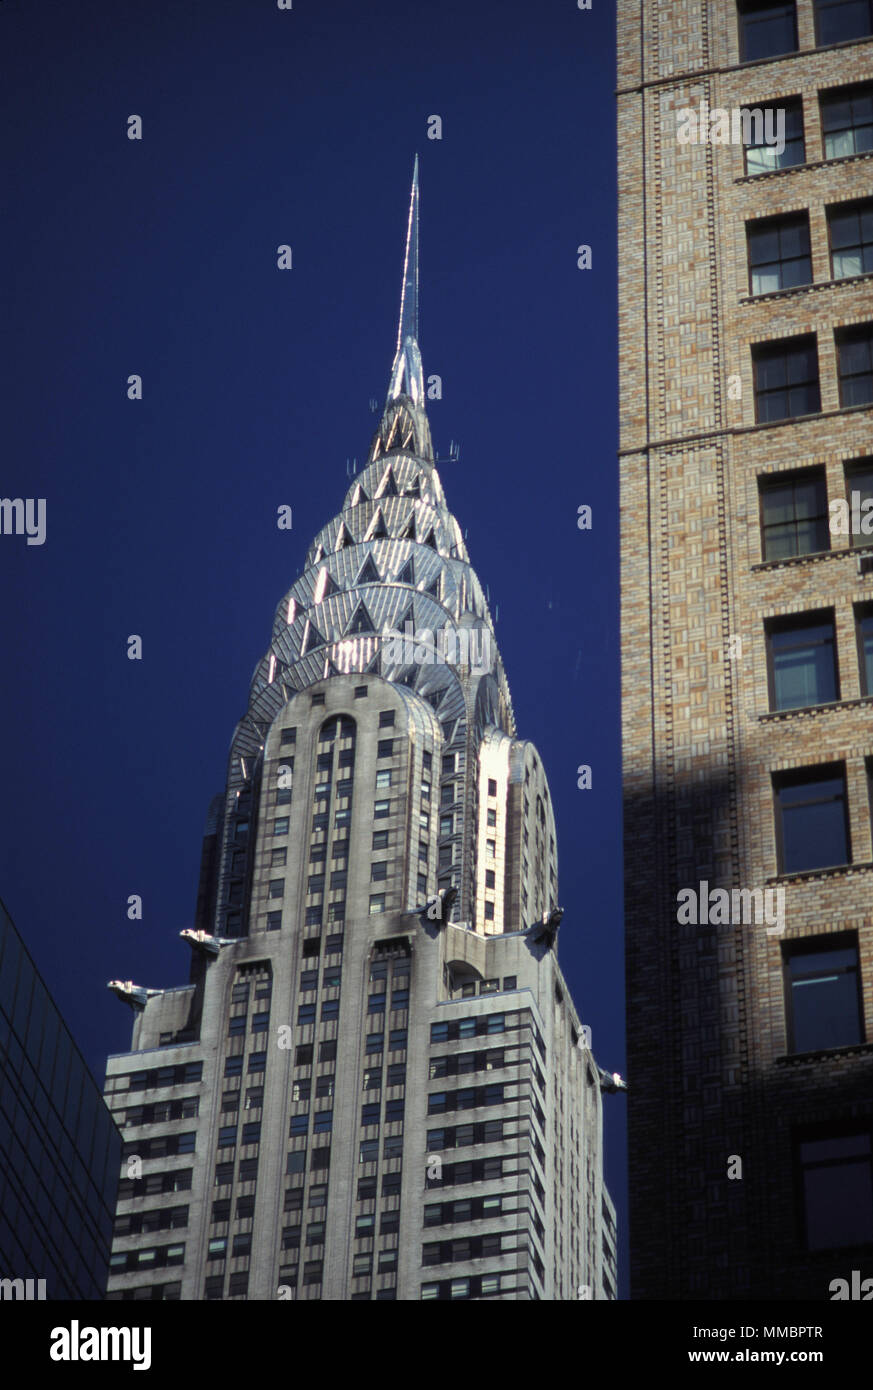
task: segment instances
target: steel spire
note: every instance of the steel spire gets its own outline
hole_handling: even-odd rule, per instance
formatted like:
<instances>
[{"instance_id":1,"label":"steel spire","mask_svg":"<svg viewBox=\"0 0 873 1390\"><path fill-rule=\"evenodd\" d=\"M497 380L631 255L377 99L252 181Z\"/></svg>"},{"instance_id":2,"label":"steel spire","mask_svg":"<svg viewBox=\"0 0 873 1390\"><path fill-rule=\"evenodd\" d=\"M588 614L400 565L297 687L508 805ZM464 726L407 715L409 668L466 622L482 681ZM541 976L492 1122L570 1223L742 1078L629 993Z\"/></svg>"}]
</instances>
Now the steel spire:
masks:
<instances>
[{"instance_id":1,"label":"steel spire","mask_svg":"<svg viewBox=\"0 0 873 1390\"><path fill-rule=\"evenodd\" d=\"M424 405L424 390L421 359L418 344L419 221L418 156L415 155L405 253L398 336L387 401L389 402L404 394L417 405Z\"/></svg>"}]
</instances>

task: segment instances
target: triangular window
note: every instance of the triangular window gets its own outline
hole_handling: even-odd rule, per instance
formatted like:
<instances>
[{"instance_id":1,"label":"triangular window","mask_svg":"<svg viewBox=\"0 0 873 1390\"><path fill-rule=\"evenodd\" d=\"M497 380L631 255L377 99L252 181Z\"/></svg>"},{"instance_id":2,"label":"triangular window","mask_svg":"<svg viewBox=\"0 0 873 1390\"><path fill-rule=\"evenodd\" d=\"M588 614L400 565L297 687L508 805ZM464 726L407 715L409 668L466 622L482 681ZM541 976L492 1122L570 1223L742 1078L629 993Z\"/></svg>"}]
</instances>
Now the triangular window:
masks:
<instances>
[{"instance_id":1,"label":"triangular window","mask_svg":"<svg viewBox=\"0 0 873 1390\"><path fill-rule=\"evenodd\" d=\"M316 584L313 597L313 602L317 604L321 603L326 596L334 592L338 592L338 587L326 567L319 574Z\"/></svg>"},{"instance_id":2,"label":"triangular window","mask_svg":"<svg viewBox=\"0 0 873 1390\"><path fill-rule=\"evenodd\" d=\"M388 533L382 513L381 508L379 508L374 516L365 538L367 541L382 538L387 538Z\"/></svg>"},{"instance_id":3,"label":"triangular window","mask_svg":"<svg viewBox=\"0 0 873 1390\"><path fill-rule=\"evenodd\" d=\"M324 645L325 640L311 620L307 620L303 641L300 654L305 655L318 646Z\"/></svg>"},{"instance_id":4,"label":"triangular window","mask_svg":"<svg viewBox=\"0 0 873 1390\"><path fill-rule=\"evenodd\" d=\"M382 581L372 557L368 555L355 581L355 585L359 585L367 583L378 583Z\"/></svg>"},{"instance_id":5,"label":"triangular window","mask_svg":"<svg viewBox=\"0 0 873 1390\"><path fill-rule=\"evenodd\" d=\"M412 558L409 558L397 576L395 583L414 586L415 582L414 567Z\"/></svg>"},{"instance_id":6,"label":"triangular window","mask_svg":"<svg viewBox=\"0 0 873 1390\"><path fill-rule=\"evenodd\" d=\"M362 600L358 605L344 634L345 637L366 633L375 633L375 628Z\"/></svg>"},{"instance_id":7,"label":"triangular window","mask_svg":"<svg viewBox=\"0 0 873 1390\"><path fill-rule=\"evenodd\" d=\"M376 495L380 498L388 496L398 496L398 490L394 476L393 469L389 466Z\"/></svg>"}]
</instances>

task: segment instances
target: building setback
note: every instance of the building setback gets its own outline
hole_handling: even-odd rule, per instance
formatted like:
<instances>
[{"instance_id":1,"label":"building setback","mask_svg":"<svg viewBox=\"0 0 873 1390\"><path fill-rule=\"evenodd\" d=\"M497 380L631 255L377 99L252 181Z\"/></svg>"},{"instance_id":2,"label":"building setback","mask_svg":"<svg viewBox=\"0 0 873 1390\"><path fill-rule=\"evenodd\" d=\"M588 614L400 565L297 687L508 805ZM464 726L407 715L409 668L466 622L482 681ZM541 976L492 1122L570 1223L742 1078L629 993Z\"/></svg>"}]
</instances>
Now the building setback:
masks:
<instances>
[{"instance_id":1,"label":"building setback","mask_svg":"<svg viewBox=\"0 0 873 1390\"><path fill-rule=\"evenodd\" d=\"M830 1279L856 1267L873 1274L873 870L870 801L873 748L873 529L851 535L829 526L853 493L873 497L873 10L867 0L618 0L618 83L623 714L630 1112L632 1298L827 1298ZM749 890L723 921L713 889ZM694 890L698 909L680 909L682 890ZM770 920L754 920L769 891Z\"/></svg>"},{"instance_id":2,"label":"building setback","mask_svg":"<svg viewBox=\"0 0 873 1390\"><path fill-rule=\"evenodd\" d=\"M126 1139L109 1296L198 1299L608 1299L616 1290L614 1209L602 1179L602 1090L617 1087L596 1065L555 956L558 926L555 826L545 771L532 743L517 738L509 693L486 601L435 468L418 343L418 185L416 164L407 234L399 333L387 401L363 471L351 482L341 512L314 537L303 573L277 608L271 646L252 679L249 707L233 738L225 794L210 807L201 873L189 985L159 992L113 983L136 1011L131 1052L109 1058L105 1093Z\"/></svg>"},{"instance_id":3,"label":"building setback","mask_svg":"<svg viewBox=\"0 0 873 1390\"><path fill-rule=\"evenodd\" d=\"M100 1091L6 909L0 903L0 1283L0 1299L101 1300L105 1295L122 1140Z\"/></svg>"}]
</instances>

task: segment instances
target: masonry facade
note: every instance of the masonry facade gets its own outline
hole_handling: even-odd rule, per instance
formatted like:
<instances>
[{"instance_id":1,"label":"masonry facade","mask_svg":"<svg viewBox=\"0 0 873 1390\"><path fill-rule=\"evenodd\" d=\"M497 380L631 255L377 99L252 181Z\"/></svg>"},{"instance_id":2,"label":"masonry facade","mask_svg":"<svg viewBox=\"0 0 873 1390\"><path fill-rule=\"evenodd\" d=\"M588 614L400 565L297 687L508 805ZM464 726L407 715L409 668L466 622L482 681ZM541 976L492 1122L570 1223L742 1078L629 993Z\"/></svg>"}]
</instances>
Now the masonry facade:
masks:
<instances>
[{"instance_id":1,"label":"masonry facade","mask_svg":"<svg viewBox=\"0 0 873 1390\"><path fill-rule=\"evenodd\" d=\"M618 79L623 709L630 1107L632 1296L647 1298L827 1298L829 1280L847 1268L873 1269L873 963L871 800L873 757L873 533L839 529L855 493L856 517L873 491L873 16L869 3L618 0ZM783 892L784 931L762 922L679 922L676 895L701 886ZM754 121L740 143L725 143L718 113L745 109L784 120L780 150Z\"/></svg>"},{"instance_id":2,"label":"masonry facade","mask_svg":"<svg viewBox=\"0 0 873 1390\"><path fill-rule=\"evenodd\" d=\"M555 826L545 771L532 743L519 739L487 603L439 481L426 413L417 333L418 189L416 173L409 216L400 327L388 398L363 471L351 481L341 511L314 538L303 573L277 608L270 648L254 674L248 710L233 738L225 793L210 809L201 868L189 985L151 992L117 980L114 988L136 1011L132 1051L109 1059L105 1091L126 1140L109 1298L434 1300L615 1298L615 1211L602 1181L602 1088L615 1089L595 1063L556 959L558 925Z\"/></svg>"}]
</instances>

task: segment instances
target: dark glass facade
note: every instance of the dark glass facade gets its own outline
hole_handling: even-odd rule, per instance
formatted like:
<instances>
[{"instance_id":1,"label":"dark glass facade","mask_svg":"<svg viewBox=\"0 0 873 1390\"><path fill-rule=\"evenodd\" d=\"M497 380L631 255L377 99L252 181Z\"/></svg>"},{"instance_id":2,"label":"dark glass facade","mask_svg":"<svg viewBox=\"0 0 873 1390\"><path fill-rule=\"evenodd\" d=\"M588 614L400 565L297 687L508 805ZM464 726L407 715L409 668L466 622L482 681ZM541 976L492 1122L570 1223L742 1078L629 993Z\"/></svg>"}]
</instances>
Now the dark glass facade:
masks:
<instances>
[{"instance_id":1,"label":"dark glass facade","mask_svg":"<svg viewBox=\"0 0 873 1390\"><path fill-rule=\"evenodd\" d=\"M4 906L0 902L0 1279L44 1279L47 1299L103 1299L105 1292L121 1154L121 1136L92 1076Z\"/></svg>"}]
</instances>

